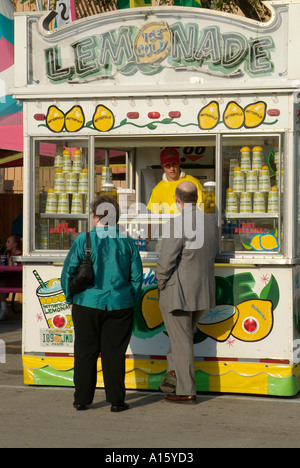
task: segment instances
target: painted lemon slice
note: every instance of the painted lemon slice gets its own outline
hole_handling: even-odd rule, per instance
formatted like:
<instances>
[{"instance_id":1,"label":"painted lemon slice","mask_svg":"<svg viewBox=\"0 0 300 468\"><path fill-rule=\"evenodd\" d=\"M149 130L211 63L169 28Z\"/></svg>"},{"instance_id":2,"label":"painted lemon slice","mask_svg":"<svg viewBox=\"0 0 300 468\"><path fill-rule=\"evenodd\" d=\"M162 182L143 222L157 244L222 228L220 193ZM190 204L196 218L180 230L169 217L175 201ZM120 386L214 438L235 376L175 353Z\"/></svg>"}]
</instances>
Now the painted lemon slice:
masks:
<instances>
[{"instance_id":1,"label":"painted lemon slice","mask_svg":"<svg viewBox=\"0 0 300 468\"><path fill-rule=\"evenodd\" d=\"M259 341L265 339L271 331L273 326L273 306L271 301L265 300L249 300L238 305L239 317L237 322L232 332L232 336L242 341L251 342Z\"/></svg>"},{"instance_id":2,"label":"painted lemon slice","mask_svg":"<svg viewBox=\"0 0 300 468\"><path fill-rule=\"evenodd\" d=\"M49 280L48 284L48 288L56 286L59 289L61 289L61 283L60 279L56 278L52 278L54 279Z\"/></svg>"},{"instance_id":3,"label":"painted lemon slice","mask_svg":"<svg viewBox=\"0 0 300 468\"><path fill-rule=\"evenodd\" d=\"M220 305L215 308L206 311L198 323L197 328L199 330L208 336L218 341L222 342L226 341L229 337L233 328L236 324L238 319L239 313L237 307L230 305Z\"/></svg>"},{"instance_id":4,"label":"painted lemon slice","mask_svg":"<svg viewBox=\"0 0 300 468\"><path fill-rule=\"evenodd\" d=\"M152 330L162 325L163 323L163 319L159 305L158 288L147 291L145 294L142 301L142 315L149 329Z\"/></svg>"}]
</instances>

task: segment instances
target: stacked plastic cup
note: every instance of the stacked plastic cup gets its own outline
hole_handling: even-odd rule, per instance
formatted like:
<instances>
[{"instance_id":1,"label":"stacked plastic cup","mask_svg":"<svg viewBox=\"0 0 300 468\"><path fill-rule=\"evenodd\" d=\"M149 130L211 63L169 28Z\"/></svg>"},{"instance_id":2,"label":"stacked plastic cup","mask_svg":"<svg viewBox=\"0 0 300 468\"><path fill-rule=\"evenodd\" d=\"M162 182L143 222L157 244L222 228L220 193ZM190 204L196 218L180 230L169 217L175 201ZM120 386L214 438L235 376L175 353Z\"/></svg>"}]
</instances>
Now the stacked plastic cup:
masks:
<instances>
[{"instance_id":1,"label":"stacked plastic cup","mask_svg":"<svg viewBox=\"0 0 300 468\"><path fill-rule=\"evenodd\" d=\"M72 197L72 201L71 212L73 214L82 214L83 212L83 205L82 194L76 193L74 193Z\"/></svg>"},{"instance_id":2,"label":"stacked plastic cup","mask_svg":"<svg viewBox=\"0 0 300 468\"><path fill-rule=\"evenodd\" d=\"M250 169L251 171L251 163L250 148L248 147L244 147L240 149L241 155L241 163L240 168L241 166L241 171L248 172Z\"/></svg>"},{"instance_id":3,"label":"stacked plastic cup","mask_svg":"<svg viewBox=\"0 0 300 468\"><path fill-rule=\"evenodd\" d=\"M245 183L244 172L242 172L240 167L236 167L234 168L233 179L233 191L237 193L240 193L245 191Z\"/></svg>"},{"instance_id":4,"label":"stacked plastic cup","mask_svg":"<svg viewBox=\"0 0 300 468\"><path fill-rule=\"evenodd\" d=\"M60 168L56 169L54 184L54 192L59 194L60 193L64 193L65 191L65 176L61 168Z\"/></svg>"},{"instance_id":5,"label":"stacked plastic cup","mask_svg":"<svg viewBox=\"0 0 300 468\"><path fill-rule=\"evenodd\" d=\"M274 186L268 195L268 212L271 213L278 213L279 209L279 199L278 188L275 186Z\"/></svg>"},{"instance_id":6,"label":"stacked plastic cup","mask_svg":"<svg viewBox=\"0 0 300 468\"><path fill-rule=\"evenodd\" d=\"M73 194L78 192L78 177L77 173L71 172L70 171L67 175L66 193Z\"/></svg>"},{"instance_id":7,"label":"stacked plastic cup","mask_svg":"<svg viewBox=\"0 0 300 468\"><path fill-rule=\"evenodd\" d=\"M253 193L258 191L258 176L257 171L253 170L246 172L246 191L249 192Z\"/></svg>"},{"instance_id":8,"label":"stacked plastic cup","mask_svg":"<svg viewBox=\"0 0 300 468\"><path fill-rule=\"evenodd\" d=\"M68 173L72 171L71 150L64 150L63 153L63 173Z\"/></svg>"},{"instance_id":9,"label":"stacked plastic cup","mask_svg":"<svg viewBox=\"0 0 300 468\"><path fill-rule=\"evenodd\" d=\"M266 205L265 198L265 194L261 192L255 192L253 196L253 213L265 213L266 211Z\"/></svg>"},{"instance_id":10,"label":"stacked plastic cup","mask_svg":"<svg viewBox=\"0 0 300 468\"><path fill-rule=\"evenodd\" d=\"M268 192L271 190L270 175L269 169L267 166L263 166L263 167L259 172L259 191L262 192Z\"/></svg>"},{"instance_id":11,"label":"stacked plastic cup","mask_svg":"<svg viewBox=\"0 0 300 468\"><path fill-rule=\"evenodd\" d=\"M249 192L242 192L240 198L240 213L252 213L252 194Z\"/></svg>"},{"instance_id":12,"label":"stacked plastic cup","mask_svg":"<svg viewBox=\"0 0 300 468\"><path fill-rule=\"evenodd\" d=\"M235 192L234 193L232 188L228 188L226 192L226 211L228 214L233 213L238 213L237 196L237 195Z\"/></svg>"},{"instance_id":13,"label":"stacked plastic cup","mask_svg":"<svg viewBox=\"0 0 300 468\"><path fill-rule=\"evenodd\" d=\"M58 204L57 213L60 214L69 214L69 195L65 193L60 193L58 197Z\"/></svg>"},{"instance_id":14,"label":"stacked plastic cup","mask_svg":"<svg viewBox=\"0 0 300 468\"><path fill-rule=\"evenodd\" d=\"M83 168L82 159L82 154L81 150L76 150L74 151L73 166L73 173L81 174Z\"/></svg>"},{"instance_id":15,"label":"stacked plastic cup","mask_svg":"<svg viewBox=\"0 0 300 468\"><path fill-rule=\"evenodd\" d=\"M52 188L48 190L47 199L45 213L50 214L56 214L57 212L58 203L58 199L57 195Z\"/></svg>"},{"instance_id":16,"label":"stacked plastic cup","mask_svg":"<svg viewBox=\"0 0 300 468\"><path fill-rule=\"evenodd\" d=\"M78 193L84 194L88 194L88 171L87 169L83 169L81 173L79 174Z\"/></svg>"},{"instance_id":17,"label":"stacked plastic cup","mask_svg":"<svg viewBox=\"0 0 300 468\"><path fill-rule=\"evenodd\" d=\"M262 162L263 156L263 151L261 147L259 146L257 146L253 148L252 153L252 170L261 170L263 161Z\"/></svg>"}]
</instances>

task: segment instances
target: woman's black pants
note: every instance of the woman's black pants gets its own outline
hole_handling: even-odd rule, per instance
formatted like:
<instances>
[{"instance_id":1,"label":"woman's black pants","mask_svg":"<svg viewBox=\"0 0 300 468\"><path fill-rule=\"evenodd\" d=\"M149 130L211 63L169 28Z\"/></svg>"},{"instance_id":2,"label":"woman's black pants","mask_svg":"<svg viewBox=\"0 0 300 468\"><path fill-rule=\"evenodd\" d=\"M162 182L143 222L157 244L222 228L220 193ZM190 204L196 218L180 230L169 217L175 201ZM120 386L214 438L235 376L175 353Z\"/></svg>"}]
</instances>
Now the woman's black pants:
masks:
<instances>
[{"instance_id":1,"label":"woman's black pants","mask_svg":"<svg viewBox=\"0 0 300 468\"><path fill-rule=\"evenodd\" d=\"M72 313L75 332L75 344L74 353L75 361L74 368L75 404L90 405L93 401L97 379L97 361L101 353L102 367L107 401L113 404L119 404L125 401L125 354L130 341L133 324L133 309L126 309L111 311L94 309L73 304Z\"/></svg>"}]
</instances>

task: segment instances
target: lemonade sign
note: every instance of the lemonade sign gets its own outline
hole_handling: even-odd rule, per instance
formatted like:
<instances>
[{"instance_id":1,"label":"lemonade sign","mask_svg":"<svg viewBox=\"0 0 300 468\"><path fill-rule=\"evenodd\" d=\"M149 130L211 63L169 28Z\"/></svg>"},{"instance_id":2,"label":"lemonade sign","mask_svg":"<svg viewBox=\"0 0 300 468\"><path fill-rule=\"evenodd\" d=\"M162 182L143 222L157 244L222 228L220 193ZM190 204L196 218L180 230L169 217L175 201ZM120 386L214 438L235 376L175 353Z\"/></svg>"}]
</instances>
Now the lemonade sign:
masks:
<instances>
[{"instance_id":1,"label":"lemonade sign","mask_svg":"<svg viewBox=\"0 0 300 468\"><path fill-rule=\"evenodd\" d=\"M238 32L222 32L219 26L212 24L207 26L194 22L186 24L180 20L174 23L159 20L147 22L139 28L133 24L117 27L99 34L99 30L95 30L95 34L82 38L70 44L64 44L60 43L44 49L47 77L54 85L67 81L71 84L73 80L85 80L89 77L102 76L113 76L115 72L114 67L120 75L131 76L139 71L145 75L152 75L161 73L165 68L175 68L182 67L207 73L207 68L212 71L218 76L226 76L237 73L237 77L243 76L241 66L249 76L254 78L273 75L274 71L274 64L272 60L272 54L276 49L272 36L260 36L248 39L245 35ZM62 61L62 57L68 57L68 65Z\"/></svg>"}]
</instances>

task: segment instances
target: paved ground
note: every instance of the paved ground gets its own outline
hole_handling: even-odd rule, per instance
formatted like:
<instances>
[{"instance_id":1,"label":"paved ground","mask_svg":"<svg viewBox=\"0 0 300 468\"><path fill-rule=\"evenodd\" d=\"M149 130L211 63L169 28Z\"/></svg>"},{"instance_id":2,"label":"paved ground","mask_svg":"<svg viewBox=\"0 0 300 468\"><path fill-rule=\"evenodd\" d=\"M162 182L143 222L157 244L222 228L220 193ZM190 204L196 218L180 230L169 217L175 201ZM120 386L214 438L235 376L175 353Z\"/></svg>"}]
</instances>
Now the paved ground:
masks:
<instances>
[{"instance_id":1,"label":"paved ground","mask_svg":"<svg viewBox=\"0 0 300 468\"><path fill-rule=\"evenodd\" d=\"M97 447L105 449L103 453L108 453L108 449L115 448L115 458L120 450L130 448L171 449L174 454L181 448L188 449L210 447L237 447L241 448L260 447L300 447L299 429L300 425L300 398L287 399L256 397L236 395L222 395L200 394L198 406L175 406L164 402L161 394L132 391L128 392L127 398L132 410L118 414L111 414L109 405L105 401L104 390L97 390L94 404L88 412L77 413L72 407L73 397L73 388L65 388L27 387L23 385L21 355L21 322L19 314L0 324L0 338L6 342L7 364L0 364L0 448L8 448Z\"/></svg>"}]
</instances>

